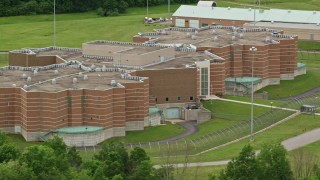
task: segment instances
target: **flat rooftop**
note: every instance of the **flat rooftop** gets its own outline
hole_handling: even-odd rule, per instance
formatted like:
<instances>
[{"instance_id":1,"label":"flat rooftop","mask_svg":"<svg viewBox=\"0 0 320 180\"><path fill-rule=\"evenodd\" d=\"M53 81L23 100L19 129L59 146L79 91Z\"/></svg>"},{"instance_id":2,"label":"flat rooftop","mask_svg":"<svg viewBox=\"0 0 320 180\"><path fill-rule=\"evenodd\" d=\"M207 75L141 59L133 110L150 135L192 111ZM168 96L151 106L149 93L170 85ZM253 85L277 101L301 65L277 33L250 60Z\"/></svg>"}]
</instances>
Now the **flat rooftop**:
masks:
<instances>
[{"instance_id":1,"label":"flat rooftop","mask_svg":"<svg viewBox=\"0 0 320 180\"><path fill-rule=\"evenodd\" d=\"M178 69L182 68L195 67L195 62L214 59L212 57L203 53L191 52L187 54L189 55L183 54L178 55L176 58L175 58L171 60L167 61L154 65L143 68L148 70L152 69L173 69L177 68Z\"/></svg>"},{"instance_id":2,"label":"flat rooftop","mask_svg":"<svg viewBox=\"0 0 320 180\"><path fill-rule=\"evenodd\" d=\"M110 41L92 41L94 42L89 42L84 44L89 44L105 46L113 46L113 50L111 50L115 53L122 54L132 54L139 55L166 48L168 47L150 46L143 46L135 45L138 43L131 43L127 42L127 43L122 42Z\"/></svg>"},{"instance_id":3,"label":"flat rooftop","mask_svg":"<svg viewBox=\"0 0 320 180\"><path fill-rule=\"evenodd\" d=\"M130 80L121 78L121 72L84 72L83 70L76 68L67 67L63 68L59 68L41 71L40 70L36 76L31 71L11 70L0 70L0 88L8 87L12 87L12 84L16 84L16 88L21 88L28 84L29 90L27 91L34 92L40 91L45 92L55 92L62 91L68 89L85 89L104 90L112 88L111 80L115 80L116 83L127 83L138 82L135 80ZM27 79L23 79L22 76L24 73L27 77L31 77L31 81L28 82ZM84 76L88 76L86 80L84 80ZM55 78L55 84L51 82ZM76 79L76 83L73 83L75 77ZM58 74L54 73L57 69Z\"/></svg>"},{"instance_id":4,"label":"flat rooftop","mask_svg":"<svg viewBox=\"0 0 320 180\"><path fill-rule=\"evenodd\" d=\"M55 55L59 56L64 59L69 59L77 57L81 57L82 56L82 52L80 51L74 52L70 51L56 50L47 50L45 51L41 51L37 53L37 56L55 56Z\"/></svg>"},{"instance_id":5,"label":"flat rooftop","mask_svg":"<svg viewBox=\"0 0 320 180\"><path fill-rule=\"evenodd\" d=\"M158 39L158 43L165 44L174 44L178 45L189 44L195 45L197 47L221 47L226 46L231 44L254 45L260 45L269 44L271 42L266 42L265 40L267 36L271 40L277 41L283 39L287 39L289 38L275 37L272 36L272 32L266 31L241 32L240 30L234 33L232 29L221 29L217 28L215 29L211 29L196 31L193 32L189 31L165 30L166 34L154 35L149 36L148 33L142 34L142 37L148 37L152 39ZM234 36L234 40L233 41L232 36Z\"/></svg>"}]
</instances>

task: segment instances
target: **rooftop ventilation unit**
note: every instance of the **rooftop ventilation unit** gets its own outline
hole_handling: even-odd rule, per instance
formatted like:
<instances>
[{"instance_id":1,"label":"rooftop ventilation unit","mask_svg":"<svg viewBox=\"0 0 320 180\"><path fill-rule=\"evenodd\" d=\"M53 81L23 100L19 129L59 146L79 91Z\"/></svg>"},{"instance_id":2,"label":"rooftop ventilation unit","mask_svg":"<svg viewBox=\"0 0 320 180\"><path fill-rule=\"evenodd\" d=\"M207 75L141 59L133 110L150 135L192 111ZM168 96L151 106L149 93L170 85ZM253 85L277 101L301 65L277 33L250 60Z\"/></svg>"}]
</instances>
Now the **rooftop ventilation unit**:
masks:
<instances>
[{"instance_id":1,"label":"rooftop ventilation unit","mask_svg":"<svg viewBox=\"0 0 320 180\"><path fill-rule=\"evenodd\" d=\"M33 73L34 76L37 76L38 75L38 71L36 70L34 70Z\"/></svg>"},{"instance_id":2,"label":"rooftop ventilation unit","mask_svg":"<svg viewBox=\"0 0 320 180\"><path fill-rule=\"evenodd\" d=\"M291 13L291 10L288 10L288 13Z\"/></svg>"},{"instance_id":3,"label":"rooftop ventilation unit","mask_svg":"<svg viewBox=\"0 0 320 180\"><path fill-rule=\"evenodd\" d=\"M58 69L57 71L56 69L54 72L54 75L58 75L59 73Z\"/></svg>"},{"instance_id":4,"label":"rooftop ventilation unit","mask_svg":"<svg viewBox=\"0 0 320 180\"><path fill-rule=\"evenodd\" d=\"M267 43L271 42L271 40L270 36L266 36L265 41L265 43Z\"/></svg>"},{"instance_id":5,"label":"rooftop ventilation unit","mask_svg":"<svg viewBox=\"0 0 320 180\"><path fill-rule=\"evenodd\" d=\"M197 30L193 33L198 34L199 32Z\"/></svg>"},{"instance_id":6,"label":"rooftop ventilation unit","mask_svg":"<svg viewBox=\"0 0 320 180\"><path fill-rule=\"evenodd\" d=\"M313 10L313 14L316 14L318 12L314 11Z\"/></svg>"},{"instance_id":7,"label":"rooftop ventilation unit","mask_svg":"<svg viewBox=\"0 0 320 180\"><path fill-rule=\"evenodd\" d=\"M234 36L232 36L231 39L232 41L236 41L236 37Z\"/></svg>"},{"instance_id":8,"label":"rooftop ventilation unit","mask_svg":"<svg viewBox=\"0 0 320 180\"><path fill-rule=\"evenodd\" d=\"M30 83L31 81L31 77L27 77L27 82Z\"/></svg>"},{"instance_id":9,"label":"rooftop ventilation unit","mask_svg":"<svg viewBox=\"0 0 320 180\"><path fill-rule=\"evenodd\" d=\"M22 74L21 78L22 76L22 79L27 79L27 75L26 74Z\"/></svg>"},{"instance_id":10,"label":"rooftop ventilation unit","mask_svg":"<svg viewBox=\"0 0 320 180\"><path fill-rule=\"evenodd\" d=\"M106 67L107 66L103 65L102 70L104 73L106 71Z\"/></svg>"},{"instance_id":11,"label":"rooftop ventilation unit","mask_svg":"<svg viewBox=\"0 0 320 180\"><path fill-rule=\"evenodd\" d=\"M90 68L91 68L93 71L96 67L93 63Z\"/></svg>"},{"instance_id":12,"label":"rooftop ventilation unit","mask_svg":"<svg viewBox=\"0 0 320 180\"><path fill-rule=\"evenodd\" d=\"M28 91L29 90L29 86L28 85L24 85L23 88L24 90Z\"/></svg>"},{"instance_id":13,"label":"rooftop ventilation unit","mask_svg":"<svg viewBox=\"0 0 320 180\"><path fill-rule=\"evenodd\" d=\"M116 87L117 85L117 84L115 80L111 80L111 85L112 87Z\"/></svg>"},{"instance_id":14,"label":"rooftop ventilation unit","mask_svg":"<svg viewBox=\"0 0 320 180\"><path fill-rule=\"evenodd\" d=\"M56 83L56 79L52 79L51 82L52 85L55 85Z\"/></svg>"},{"instance_id":15,"label":"rooftop ventilation unit","mask_svg":"<svg viewBox=\"0 0 320 180\"><path fill-rule=\"evenodd\" d=\"M188 31L187 36L189 39L191 36L191 35Z\"/></svg>"},{"instance_id":16,"label":"rooftop ventilation unit","mask_svg":"<svg viewBox=\"0 0 320 180\"><path fill-rule=\"evenodd\" d=\"M240 39L243 39L244 35L243 33L240 33L239 36Z\"/></svg>"},{"instance_id":17,"label":"rooftop ventilation unit","mask_svg":"<svg viewBox=\"0 0 320 180\"><path fill-rule=\"evenodd\" d=\"M212 34L215 35L217 34L216 30L212 30Z\"/></svg>"},{"instance_id":18,"label":"rooftop ventilation unit","mask_svg":"<svg viewBox=\"0 0 320 180\"><path fill-rule=\"evenodd\" d=\"M12 84L12 87L15 88L16 88L16 84Z\"/></svg>"},{"instance_id":19,"label":"rooftop ventilation unit","mask_svg":"<svg viewBox=\"0 0 320 180\"><path fill-rule=\"evenodd\" d=\"M194 35L192 35L191 38L192 40L196 40L196 36Z\"/></svg>"},{"instance_id":20,"label":"rooftop ventilation unit","mask_svg":"<svg viewBox=\"0 0 320 180\"><path fill-rule=\"evenodd\" d=\"M320 23L318 23L315 25L320 26Z\"/></svg>"},{"instance_id":21,"label":"rooftop ventilation unit","mask_svg":"<svg viewBox=\"0 0 320 180\"><path fill-rule=\"evenodd\" d=\"M73 78L73 84L76 84L77 82L77 78Z\"/></svg>"},{"instance_id":22,"label":"rooftop ventilation unit","mask_svg":"<svg viewBox=\"0 0 320 180\"><path fill-rule=\"evenodd\" d=\"M84 81L88 80L88 76L86 75L84 75L83 79Z\"/></svg>"},{"instance_id":23,"label":"rooftop ventilation unit","mask_svg":"<svg viewBox=\"0 0 320 180\"><path fill-rule=\"evenodd\" d=\"M271 21L271 24L274 24L274 21Z\"/></svg>"},{"instance_id":24,"label":"rooftop ventilation unit","mask_svg":"<svg viewBox=\"0 0 320 180\"><path fill-rule=\"evenodd\" d=\"M251 11L253 9L249 8L248 10Z\"/></svg>"},{"instance_id":25,"label":"rooftop ventilation unit","mask_svg":"<svg viewBox=\"0 0 320 180\"><path fill-rule=\"evenodd\" d=\"M232 8L228 7L227 9L230 10Z\"/></svg>"},{"instance_id":26,"label":"rooftop ventilation unit","mask_svg":"<svg viewBox=\"0 0 320 180\"><path fill-rule=\"evenodd\" d=\"M186 63L185 68L189 68L190 67L188 63L187 65Z\"/></svg>"},{"instance_id":27,"label":"rooftop ventilation unit","mask_svg":"<svg viewBox=\"0 0 320 180\"><path fill-rule=\"evenodd\" d=\"M218 41L218 36L214 36L214 37L213 41L216 42Z\"/></svg>"},{"instance_id":28,"label":"rooftop ventilation unit","mask_svg":"<svg viewBox=\"0 0 320 180\"><path fill-rule=\"evenodd\" d=\"M83 77L83 73L81 72L79 72L78 76L81 77Z\"/></svg>"}]
</instances>

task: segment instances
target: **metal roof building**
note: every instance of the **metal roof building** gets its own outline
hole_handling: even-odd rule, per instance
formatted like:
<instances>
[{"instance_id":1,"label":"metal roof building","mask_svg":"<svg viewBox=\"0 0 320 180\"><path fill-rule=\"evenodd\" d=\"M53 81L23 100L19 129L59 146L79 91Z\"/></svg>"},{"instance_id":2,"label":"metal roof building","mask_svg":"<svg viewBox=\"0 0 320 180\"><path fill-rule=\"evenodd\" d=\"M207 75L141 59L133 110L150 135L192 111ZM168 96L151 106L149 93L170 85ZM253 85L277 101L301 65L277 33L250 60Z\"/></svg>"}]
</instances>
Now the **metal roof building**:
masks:
<instances>
[{"instance_id":1,"label":"metal roof building","mask_svg":"<svg viewBox=\"0 0 320 180\"><path fill-rule=\"evenodd\" d=\"M320 12L316 11L291 10L273 9L268 10L256 9L256 10L249 8L250 9L235 8L213 7L194 6L188 5L181 5L176 11L173 15L173 17L182 17L195 18L218 19L231 20L250 21L254 21L254 12L255 10L256 21L267 21L295 23L300 23L315 24L320 23Z\"/></svg>"}]
</instances>

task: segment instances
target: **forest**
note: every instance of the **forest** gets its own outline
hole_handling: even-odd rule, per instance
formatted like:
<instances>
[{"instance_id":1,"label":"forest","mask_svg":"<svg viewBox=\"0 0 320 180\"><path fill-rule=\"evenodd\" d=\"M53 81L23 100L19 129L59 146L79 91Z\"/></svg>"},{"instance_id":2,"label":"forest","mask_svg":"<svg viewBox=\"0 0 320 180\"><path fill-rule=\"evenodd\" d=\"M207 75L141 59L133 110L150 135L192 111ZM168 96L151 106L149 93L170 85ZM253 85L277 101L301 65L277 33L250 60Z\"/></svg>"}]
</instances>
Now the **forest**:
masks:
<instances>
[{"instance_id":1,"label":"forest","mask_svg":"<svg viewBox=\"0 0 320 180\"><path fill-rule=\"evenodd\" d=\"M167 0L89 0L56 0L56 13L74 13L90 11L97 10L97 14L104 16L117 15L125 12L127 8L132 7L142 7L146 6L148 1L148 6L152 6L169 3ZM54 0L0 0L0 17L9 16L35 15L36 14L48 14L53 13ZM170 3L175 3L184 4L195 3L199 0L170 0Z\"/></svg>"}]
</instances>

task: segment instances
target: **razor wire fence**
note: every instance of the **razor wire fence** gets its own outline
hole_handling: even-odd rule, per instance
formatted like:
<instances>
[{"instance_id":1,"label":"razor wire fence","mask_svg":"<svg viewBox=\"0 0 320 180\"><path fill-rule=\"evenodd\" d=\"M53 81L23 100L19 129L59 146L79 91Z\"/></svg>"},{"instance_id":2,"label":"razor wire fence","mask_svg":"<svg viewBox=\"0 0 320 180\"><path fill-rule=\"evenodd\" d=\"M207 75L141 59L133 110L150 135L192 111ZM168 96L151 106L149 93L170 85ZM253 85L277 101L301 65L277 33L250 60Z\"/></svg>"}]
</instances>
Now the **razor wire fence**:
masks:
<instances>
[{"instance_id":1,"label":"razor wire fence","mask_svg":"<svg viewBox=\"0 0 320 180\"><path fill-rule=\"evenodd\" d=\"M201 137L192 139L182 139L174 141L161 142L152 142L133 144L128 145L129 148L133 148L139 146L143 148L148 152L150 156L157 157L161 157L169 152L175 153L172 155L194 155L201 152L211 149L240 138L246 136L250 134L250 118L247 117L246 119L234 125L221 130L215 132L211 132ZM253 121L254 133L282 120L297 112L298 106L302 101L292 100L280 107L273 107L268 111L259 116L255 117ZM291 109L288 107L295 107L295 109ZM226 116L223 114L218 114L221 118L221 115ZM245 116L238 116L242 118L245 118ZM294 104L294 106L291 105Z\"/></svg>"}]
</instances>

